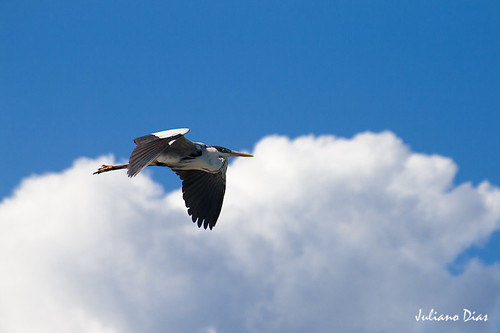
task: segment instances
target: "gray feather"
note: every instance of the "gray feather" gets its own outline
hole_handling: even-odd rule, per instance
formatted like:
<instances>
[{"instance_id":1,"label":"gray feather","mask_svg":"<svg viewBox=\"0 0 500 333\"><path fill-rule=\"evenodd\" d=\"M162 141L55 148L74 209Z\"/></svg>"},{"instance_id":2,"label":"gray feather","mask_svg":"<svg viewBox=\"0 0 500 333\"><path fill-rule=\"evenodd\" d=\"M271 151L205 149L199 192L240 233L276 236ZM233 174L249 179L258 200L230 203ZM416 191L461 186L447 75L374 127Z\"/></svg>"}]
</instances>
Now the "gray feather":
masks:
<instances>
[{"instance_id":1,"label":"gray feather","mask_svg":"<svg viewBox=\"0 0 500 333\"><path fill-rule=\"evenodd\" d=\"M151 134L134 139L134 141L137 145L134 149L129 159L129 164L127 173L129 177L134 177L143 169L153 162L164 152L168 149L170 144L175 143L179 138L183 138L183 134L172 132L172 136L160 138L154 134Z\"/></svg>"}]
</instances>

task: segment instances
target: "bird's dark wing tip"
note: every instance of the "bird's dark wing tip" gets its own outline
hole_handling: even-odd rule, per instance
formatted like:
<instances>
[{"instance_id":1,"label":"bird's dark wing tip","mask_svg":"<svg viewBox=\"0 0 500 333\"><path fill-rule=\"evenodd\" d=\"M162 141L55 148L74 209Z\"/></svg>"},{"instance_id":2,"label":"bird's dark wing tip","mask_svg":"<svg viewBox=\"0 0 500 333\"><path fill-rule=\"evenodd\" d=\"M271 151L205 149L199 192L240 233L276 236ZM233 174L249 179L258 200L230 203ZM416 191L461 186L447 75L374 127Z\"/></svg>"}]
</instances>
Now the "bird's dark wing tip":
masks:
<instances>
[{"instance_id":1,"label":"bird's dark wing tip","mask_svg":"<svg viewBox=\"0 0 500 333\"><path fill-rule=\"evenodd\" d=\"M203 227L206 230L208 227L211 231L214 228L216 223L217 219L214 220L206 218L203 218L194 214L193 213L191 208L188 209L188 214L191 215L192 220L199 228Z\"/></svg>"}]
</instances>

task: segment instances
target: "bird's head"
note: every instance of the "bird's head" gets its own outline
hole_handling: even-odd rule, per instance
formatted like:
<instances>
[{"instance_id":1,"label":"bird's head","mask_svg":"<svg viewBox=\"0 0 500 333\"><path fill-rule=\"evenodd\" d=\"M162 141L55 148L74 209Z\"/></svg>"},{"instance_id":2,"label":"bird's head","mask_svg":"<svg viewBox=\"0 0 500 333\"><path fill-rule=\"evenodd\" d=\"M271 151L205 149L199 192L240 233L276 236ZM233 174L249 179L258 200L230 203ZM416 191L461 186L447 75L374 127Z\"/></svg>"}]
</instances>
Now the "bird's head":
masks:
<instances>
[{"instance_id":1,"label":"bird's head","mask_svg":"<svg viewBox=\"0 0 500 333\"><path fill-rule=\"evenodd\" d=\"M220 156L225 157L253 157L253 155L236 151L224 147L218 146L213 146L220 154Z\"/></svg>"}]
</instances>

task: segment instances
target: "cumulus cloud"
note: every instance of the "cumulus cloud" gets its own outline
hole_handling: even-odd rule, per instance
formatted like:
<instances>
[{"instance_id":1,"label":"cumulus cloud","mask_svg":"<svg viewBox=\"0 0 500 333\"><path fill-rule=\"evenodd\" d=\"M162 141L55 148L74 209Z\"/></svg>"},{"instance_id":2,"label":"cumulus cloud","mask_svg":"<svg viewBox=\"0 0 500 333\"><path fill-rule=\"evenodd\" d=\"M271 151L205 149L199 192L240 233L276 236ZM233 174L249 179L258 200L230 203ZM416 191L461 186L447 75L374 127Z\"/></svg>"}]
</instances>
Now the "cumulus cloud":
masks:
<instances>
[{"instance_id":1,"label":"cumulus cloud","mask_svg":"<svg viewBox=\"0 0 500 333\"><path fill-rule=\"evenodd\" d=\"M112 162L112 155L96 159L80 158L70 168L59 173L32 176L24 179L13 194L0 203L0 260L3 272L0 278L0 332L121 332L361 332L497 332L500 323L500 269L498 265L487 266L476 260L471 260L460 275L452 275L446 268L465 248L483 241L500 226L500 189L486 182L477 185L452 183L458 167L449 158L415 153L391 132L362 133L350 139L328 136L303 136L293 140L282 136L269 136L258 142L253 152L255 158L235 160L229 168L225 204L216 228L211 231L197 229L186 214L180 190L167 193L146 172L131 180L121 171L92 177L91 172L99 165ZM427 313L433 308L440 313L462 315L463 307L489 316L488 322L416 322L415 316L420 308ZM171 172L157 169L153 172Z\"/></svg>"}]
</instances>

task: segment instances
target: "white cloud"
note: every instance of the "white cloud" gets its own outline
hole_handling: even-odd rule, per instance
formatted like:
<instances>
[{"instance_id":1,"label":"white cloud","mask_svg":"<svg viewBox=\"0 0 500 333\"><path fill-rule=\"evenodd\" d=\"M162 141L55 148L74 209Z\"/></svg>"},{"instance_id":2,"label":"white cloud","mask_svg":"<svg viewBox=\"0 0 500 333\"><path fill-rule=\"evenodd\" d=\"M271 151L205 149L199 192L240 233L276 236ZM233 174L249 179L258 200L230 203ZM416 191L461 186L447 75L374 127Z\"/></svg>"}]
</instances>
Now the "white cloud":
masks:
<instances>
[{"instance_id":1,"label":"white cloud","mask_svg":"<svg viewBox=\"0 0 500 333\"><path fill-rule=\"evenodd\" d=\"M0 260L3 272L0 278L0 332L244 332L403 332L496 332L500 324L500 270L498 265L488 266L472 260L461 275L452 276L445 267L466 247L485 240L500 224L500 190L485 182L476 187L469 184L453 185L457 168L451 159L414 153L389 131L378 134L363 133L351 139L305 136L293 140L279 136L266 137L256 145L253 159L237 159L229 168L225 203L218 224L213 231L200 230L189 220L179 190L167 193L145 173L131 180L121 171L92 177L91 172L99 165L112 162L111 155L96 160L81 158L69 169L59 173L28 177L22 182L14 194L0 203ZM418 309L461 314L464 307L490 316L486 323L415 322Z\"/></svg>"}]
</instances>

